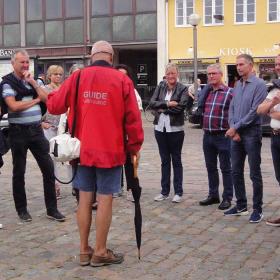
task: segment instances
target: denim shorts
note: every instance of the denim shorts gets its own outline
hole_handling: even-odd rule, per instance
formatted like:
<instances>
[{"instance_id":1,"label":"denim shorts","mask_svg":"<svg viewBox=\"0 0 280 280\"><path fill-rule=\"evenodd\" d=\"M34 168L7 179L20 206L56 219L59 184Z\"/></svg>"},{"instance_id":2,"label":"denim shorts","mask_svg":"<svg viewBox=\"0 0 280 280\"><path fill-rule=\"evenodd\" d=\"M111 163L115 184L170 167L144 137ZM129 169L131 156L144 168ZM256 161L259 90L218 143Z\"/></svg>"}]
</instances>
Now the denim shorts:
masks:
<instances>
[{"instance_id":1,"label":"denim shorts","mask_svg":"<svg viewBox=\"0 0 280 280\"><path fill-rule=\"evenodd\" d=\"M76 176L73 181L73 187L82 191L87 192L91 192L95 191L100 194L111 194L120 192L121 178L121 173L122 167L120 166L115 167L111 168L101 168L82 166L78 165Z\"/></svg>"}]
</instances>

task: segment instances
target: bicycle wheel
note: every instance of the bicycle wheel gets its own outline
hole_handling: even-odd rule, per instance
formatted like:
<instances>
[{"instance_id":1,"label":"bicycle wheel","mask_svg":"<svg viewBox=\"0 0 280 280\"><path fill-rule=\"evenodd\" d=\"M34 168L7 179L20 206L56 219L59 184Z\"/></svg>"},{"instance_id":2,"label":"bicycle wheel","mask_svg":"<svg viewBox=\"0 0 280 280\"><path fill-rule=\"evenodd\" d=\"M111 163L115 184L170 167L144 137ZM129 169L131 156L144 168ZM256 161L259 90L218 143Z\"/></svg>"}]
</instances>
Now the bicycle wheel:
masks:
<instances>
[{"instance_id":1,"label":"bicycle wheel","mask_svg":"<svg viewBox=\"0 0 280 280\"><path fill-rule=\"evenodd\" d=\"M146 120L149 122L153 122L154 118L153 112L149 105L148 105L145 110L144 112Z\"/></svg>"}]
</instances>

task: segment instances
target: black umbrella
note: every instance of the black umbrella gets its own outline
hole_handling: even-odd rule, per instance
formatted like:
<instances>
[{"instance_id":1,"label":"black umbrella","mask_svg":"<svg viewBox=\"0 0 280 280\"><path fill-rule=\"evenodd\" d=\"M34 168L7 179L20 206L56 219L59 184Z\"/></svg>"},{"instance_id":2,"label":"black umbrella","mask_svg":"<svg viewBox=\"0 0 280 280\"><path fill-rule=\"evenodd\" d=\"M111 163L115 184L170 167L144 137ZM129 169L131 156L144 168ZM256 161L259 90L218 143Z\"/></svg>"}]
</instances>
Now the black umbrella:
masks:
<instances>
[{"instance_id":1,"label":"black umbrella","mask_svg":"<svg viewBox=\"0 0 280 280\"><path fill-rule=\"evenodd\" d=\"M132 190L132 194L134 199L135 207L135 214L134 219L135 229L136 239L138 251L138 257L140 260L141 234L142 236L142 218L140 202L141 192L142 189L139 184L139 180L137 174L137 159L135 155L133 158L133 163L131 162L131 158L132 157L128 156L125 165L125 171L127 184L128 188Z\"/></svg>"}]
</instances>

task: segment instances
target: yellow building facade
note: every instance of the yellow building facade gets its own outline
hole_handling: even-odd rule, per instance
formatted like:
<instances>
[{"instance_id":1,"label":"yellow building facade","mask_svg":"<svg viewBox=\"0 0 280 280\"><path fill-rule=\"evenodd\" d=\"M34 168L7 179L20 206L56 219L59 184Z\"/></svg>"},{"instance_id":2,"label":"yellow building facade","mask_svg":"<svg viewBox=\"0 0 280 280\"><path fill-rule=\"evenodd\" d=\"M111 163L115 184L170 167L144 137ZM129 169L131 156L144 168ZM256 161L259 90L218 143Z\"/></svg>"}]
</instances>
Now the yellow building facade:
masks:
<instances>
[{"instance_id":1,"label":"yellow building facade","mask_svg":"<svg viewBox=\"0 0 280 280\"><path fill-rule=\"evenodd\" d=\"M164 2L165 8L166 30L167 33L165 37L166 45L162 46L158 45L158 52L161 53L161 47L166 52L167 61L176 63L179 67L180 71L180 79L183 83L188 84L193 82L193 27L188 24L188 15L195 13L201 16L201 20L197 27L197 45L198 67L198 77L202 79L202 83L206 83L206 69L209 64L217 62L221 63L224 71L224 78L226 83L232 85L237 74L235 66L236 56L242 53L247 53L253 56L255 63L255 69L258 76L269 79L273 76L274 58L280 51L280 0L174 0L170 0ZM159 25L164 25L159 22Z\"/></svg>"}]
</instances>

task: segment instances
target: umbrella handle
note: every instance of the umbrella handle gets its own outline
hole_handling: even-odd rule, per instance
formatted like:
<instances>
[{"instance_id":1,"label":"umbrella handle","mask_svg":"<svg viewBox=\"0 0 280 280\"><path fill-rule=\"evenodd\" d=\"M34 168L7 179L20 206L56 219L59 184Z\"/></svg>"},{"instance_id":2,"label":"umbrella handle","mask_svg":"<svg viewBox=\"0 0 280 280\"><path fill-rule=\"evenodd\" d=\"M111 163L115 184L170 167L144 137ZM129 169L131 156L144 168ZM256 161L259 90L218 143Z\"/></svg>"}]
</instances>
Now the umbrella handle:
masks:
<instances>
[{"instance_id":1,"label":"umbrella handle","mask_svg":"<svg viewBox=\"0 0 280 280\"><path fill-rule=\"evenodd\" d=\"M137 156L135 155L134 154L132 159L133 161L134 178L136 178L138 177L137 170Z\"/></svg>"}]
</instances>

